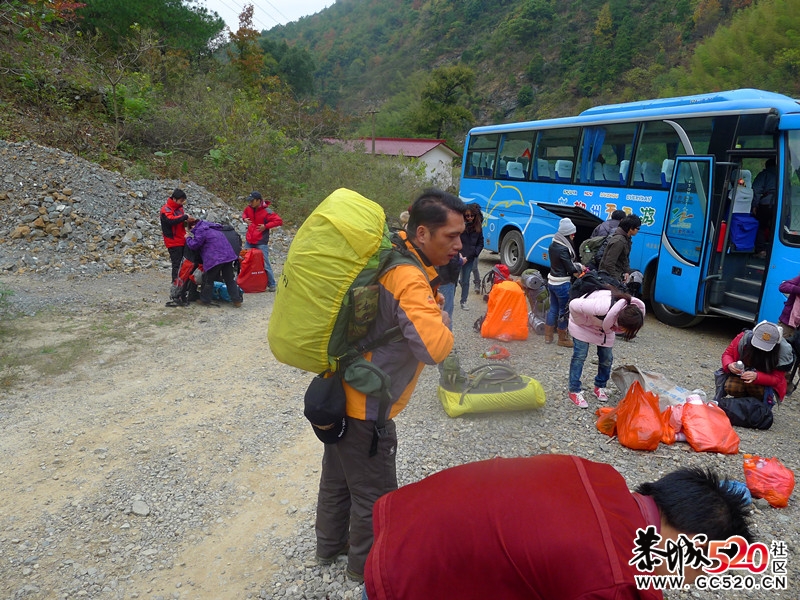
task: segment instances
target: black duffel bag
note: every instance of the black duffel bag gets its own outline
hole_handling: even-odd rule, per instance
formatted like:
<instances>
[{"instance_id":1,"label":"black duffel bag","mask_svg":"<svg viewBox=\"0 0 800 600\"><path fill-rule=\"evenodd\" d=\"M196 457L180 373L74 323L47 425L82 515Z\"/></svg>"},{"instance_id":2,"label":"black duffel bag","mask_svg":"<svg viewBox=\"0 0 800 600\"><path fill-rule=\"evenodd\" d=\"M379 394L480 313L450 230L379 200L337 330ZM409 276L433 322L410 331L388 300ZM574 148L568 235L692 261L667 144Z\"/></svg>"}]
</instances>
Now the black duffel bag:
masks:
<instances>
[{"instance_id":1,"label":"black duffel bag","mask_svg":"<svg viewBox=\"0 0 800 600\"><path fill-rule=\"evenodd\" d=\"M725 412L733 426L737 426L765 430L770 428L773 422L772 405L761 399L753 397L744 397L726 398L728 397L719 399L718 405Z\"/></svg>"}]
</instances>

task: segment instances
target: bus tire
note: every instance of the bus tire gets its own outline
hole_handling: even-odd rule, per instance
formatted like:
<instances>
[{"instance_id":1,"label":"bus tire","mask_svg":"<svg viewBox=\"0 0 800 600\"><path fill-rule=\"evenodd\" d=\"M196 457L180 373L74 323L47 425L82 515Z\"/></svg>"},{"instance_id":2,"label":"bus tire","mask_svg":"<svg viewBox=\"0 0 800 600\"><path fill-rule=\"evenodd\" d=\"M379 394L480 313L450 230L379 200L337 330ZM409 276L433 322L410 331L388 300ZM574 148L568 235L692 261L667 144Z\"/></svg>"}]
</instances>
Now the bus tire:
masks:
<instances>
[{"instance_id":1,"label":"bus tire","mask_svg":"<svg viewBox=\"0 0 800 600\"><path fill-rule=\"evenodd\" d=\"M680 311L661 303L657 302L651 298L650 304L656 318L662 322L673 327L682 328L687 328L692 327L700 323L705 317L701 315L697 316Z\"/></svg>"},{"instance_id":2,"label":"bus tire","mask_svg":"<svg viewBox=\"0 0 800 600\"><path fill-rule=\"evenodd\" d=\"M520 275L527 267L527 261L525 258L524 240L522 234L516 230L511 230L506 233L501 241L500 254L501 262L509 268L510 275Z\"/></svg>"}]
</instances>

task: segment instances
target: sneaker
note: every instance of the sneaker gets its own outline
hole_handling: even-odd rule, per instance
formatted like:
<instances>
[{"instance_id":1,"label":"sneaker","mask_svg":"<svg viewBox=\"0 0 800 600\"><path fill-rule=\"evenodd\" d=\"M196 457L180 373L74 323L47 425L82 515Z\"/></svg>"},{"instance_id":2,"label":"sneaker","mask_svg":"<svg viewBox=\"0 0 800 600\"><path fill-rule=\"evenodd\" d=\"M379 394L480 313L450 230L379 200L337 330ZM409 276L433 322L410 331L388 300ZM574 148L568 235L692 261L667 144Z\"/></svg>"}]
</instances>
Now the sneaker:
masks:
<instances>
[{"instance_id":1,"label":"sneaker","mask_svg":"<svg viewBox=\"0 0 800 600\"><path fill-rule=\"evenodd\" d=\"M460 305L462 310L467 311L469 311L469 307L467 306L466 302L462 302Z\"/></svg>"},{"instance_id":2,"label":"sneaker","mask_svg":"<svg viewBox=\"0 0 800 600\"><path fill-rule=\"evenodd\" d=\"M607 402L608 400L607 389L599 387L595 387L593 391L594 394L597 399L602 402Z\"/></svg>"},{"instance_id":3,"label":"sneaker","mask_svg":"<svg viewBox=\"0 0 800 600\"><path fill-rule=\"evenodd\" d=\"M364 578L363 574L359 574L349 568L345 572L347 578L359 584L364 584Z\"/></svg>"},{"instance_id":4,"label":"sneaker","mask_svg":"<svg viewBox=\"0 0 800 600\"><path fill-rule=\"evenodd\" d=\"M277 286L269 286L268 288L268 292L276 292L277 288Z\"/></svg>"},{"instance_id":5,"label":"sneaker","mask_svg":"<svg viewBox=\"0 0 800 600\"><path fill-rule=\"evenodd\" d=\"M328 566L334 563L338 557L346 555L349 551L349 543L345 543L345 545L336 552L331 555L327 556L323 556L317 553L315 557L318 564L322 566Z\"/></svg>"},{"instance_id":6,"label":"sneaker","mask_svg":"<svg viewBox=\"0 0 800 600\"><path fill-rule=\"evenodd\" d=\"M570 392L569 397L570 401L578 407L581 408L587 408L588 404L585 399L582 391L578 392Z\"/></svg>"},{"instance_id":7,"label":"sneaker","mask_svg":"<svg viewBox=\"0 0 800 600\"><path fill-rule=\"evenodd\" d=\"M233 307L238 308L239 308L242 306L242 302L240 301L233 301L232 303Z\"/></svg>"}]
</instances>

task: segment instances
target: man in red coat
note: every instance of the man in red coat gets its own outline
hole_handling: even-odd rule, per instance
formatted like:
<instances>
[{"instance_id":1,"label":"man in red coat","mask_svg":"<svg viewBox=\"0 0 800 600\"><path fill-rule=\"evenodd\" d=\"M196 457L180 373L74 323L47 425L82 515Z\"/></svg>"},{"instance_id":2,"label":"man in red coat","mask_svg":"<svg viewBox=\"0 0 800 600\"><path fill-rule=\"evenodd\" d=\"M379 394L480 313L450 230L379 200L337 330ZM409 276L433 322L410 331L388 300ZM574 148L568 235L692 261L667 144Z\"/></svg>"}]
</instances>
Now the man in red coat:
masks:
<instances>
[{"instance_id":1,"label":"man in red coat","mask_svg":"<svg viewBox=\"0 0 800 600\"><path fill-rule=\"evenodd\" d=\"M268 291L272 292L276 291L276 281L268 257L270 230L283 224L281 217L269 208L270 201L264 200L258 191L253 191L248 198L248 206L243 210L242 218L248 226L245 241L245 248L259 248L263 255L265 272L268 278Z\"/></svg>"},{"instance_id":2,"label":"man in red coat","mask_svg":"<svg viewBox=\"0 0 800 600\"><path fill-rule=\"evenodd\" d=\"M638 589L634 579L643 549L657 553L656 544L666 547L682 533L691 536L703 533L713 540L739 535L750 541L751 535L745 517L745 500L711 473L696 469L683 469L666 475L657 482L643 484L632 494L623 478L612 466L566 455L543 455L524 458L500 458L453 467L387 494L378 500L373 509L374 542L365 567L366 594L369 600L479 599L528 600L533 598L614 600L663 598L660 590ZM689 565L681 573L690 584L701 571ZM667 574L665 561L655 566L655 574ZM634 549L641 544L646 547L635 553Z\"/></svg>"}]
</instances>

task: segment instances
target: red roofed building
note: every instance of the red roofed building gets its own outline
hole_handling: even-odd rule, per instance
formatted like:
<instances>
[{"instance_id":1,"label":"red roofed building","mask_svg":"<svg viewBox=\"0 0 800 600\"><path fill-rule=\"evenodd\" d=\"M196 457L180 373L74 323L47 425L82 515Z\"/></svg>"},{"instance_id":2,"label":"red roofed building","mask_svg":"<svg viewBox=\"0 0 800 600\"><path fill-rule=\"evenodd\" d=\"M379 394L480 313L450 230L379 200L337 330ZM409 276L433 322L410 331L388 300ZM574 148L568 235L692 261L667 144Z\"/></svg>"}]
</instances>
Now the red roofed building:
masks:
<instances>
[{"instance_id":1,"label":"red roofed building","mask_svg":"<svg viewBox=\"0 0 800 600\"><path fill-rule=\"evenodd\" d=\"M445 140L437 139L382 138L374 138L374 151L375 155L398 156L416 159L425 163L428 176L436 185L444 189L453 185L452 161L459 155L446 145ZM361 150L362 146L367 154L373 154L373 138L361 138L360 139L347 141L329 139L324 141L338 144L347 149L353 151Z\"/></svg>"}]
</instances>

